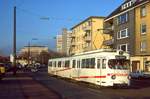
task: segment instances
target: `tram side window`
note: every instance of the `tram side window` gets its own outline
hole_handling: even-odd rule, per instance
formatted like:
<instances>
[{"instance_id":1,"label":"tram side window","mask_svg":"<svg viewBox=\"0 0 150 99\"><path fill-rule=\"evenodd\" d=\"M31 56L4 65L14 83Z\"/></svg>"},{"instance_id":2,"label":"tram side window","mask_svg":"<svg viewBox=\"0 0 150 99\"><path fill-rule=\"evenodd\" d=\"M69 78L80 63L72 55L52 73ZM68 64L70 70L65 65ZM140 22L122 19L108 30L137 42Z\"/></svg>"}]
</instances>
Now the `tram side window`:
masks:
<instances>
[{"instance_id":1,"label":"tram side window","mask_svg":"<svg viewBox=\"0 0 150 99\"><path fill-rule=\"evenodd\" d=\"M100 68L100 59L97 59L97 68Z\"/></svg>"},{"instance_id":2,"label":"tram side window","mask_svg":"<svg viewBox=\"0 0 150 99\"><path fill-rule=\"evenodd\" d=\"M82 59L82 66L80 67L85 68L86 68L86 59Z\"/></svg>"},{"instance_id":3,"label":"tram side window","mask_svg":"<svg viewBox=\"0 0 150 99\"><path fill-rule=\"evenodd\" d=\"M53 67L56 67L56 61L53 62Z\"/></svg>"},{"instance_id":4,"label":"tram side window","mask_svg":"<svg viewBox=\"0 0 150 99\"><path fill-rule=\"evenodd\" d=\"M52 67L52 62L49 62L49 67Z\"/></svg>"},{"instance_id":5,"label":"tram side window","mask_svg":"<svg viewBox=\"0 0 150 99\"><path fill-rule=\"evenodd\" d=\"M72 64L72 68L75 68L76 64L76 60L73 60Z\"/></svg>"},{"instance_id":6,"label":"tram side window","mask_svg":"<svg viewBox=\"0 0 150 99\"><path fill-rule=\"evenodd\" d=\"M106 59L102 59L102 69L106 69Z\"/></svg>"},{"instance_id":7,"label":"tram side window","mask_svg":"<svg viewBox=\"0 0 150 99\"><path fill-rule=\"evenodd\" d=\"M61 61L58 61L58 67L61 67Z\"/></svg>"},{"instance_id":8,"label":"tram side window","mask_svg":"<svg viewBox=\"0 0 150 99\"><path fill-rule=\"evenodd\" d=\"M69 67L70 63L70 61L68 60L66 61L65 62L65 67Z\"/></svg>"},{"instance_id":9,"label":"tram side window","mask_svg":"<svg viewBox=\"0 0 150 99\"><path fill-rule=\"evenodd\" d=\"M54 64L55 68L57 66L56 62L55 60Z\"/></svg>"},{"instance_id":10,"label":"tram side window","mask_svg":"<svg viewBox=\"0 0 150 99\"><path fill-rule=\"evenodd\" d=\"M95 68L95 58L91 58L90 68Z\"/></svg>"},{"instance_id":11,"label":"tram side window","mask_svg":"<svg viewBox=\"0 0 150 99\"><path fill-rule=\"evenodd\" d=\"M85 66L83 67L88 68L95 68L95 58L88 58L90 59L86 59L85 62Z\"/></svg>"}]
</instances>

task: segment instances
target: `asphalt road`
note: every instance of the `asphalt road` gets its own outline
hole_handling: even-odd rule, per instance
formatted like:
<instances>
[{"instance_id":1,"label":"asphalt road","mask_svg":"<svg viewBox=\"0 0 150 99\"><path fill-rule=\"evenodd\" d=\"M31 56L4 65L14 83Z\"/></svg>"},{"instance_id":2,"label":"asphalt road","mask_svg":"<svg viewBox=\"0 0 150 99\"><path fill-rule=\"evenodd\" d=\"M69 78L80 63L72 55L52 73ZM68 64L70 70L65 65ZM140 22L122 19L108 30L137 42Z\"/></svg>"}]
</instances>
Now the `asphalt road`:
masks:
<instances>
[{"instance_id":1,"label":"asphalt road","mask_svg":"<svg viewBox=\"0 0 150 99\"><path fill-rule=\"evenodd\" d=\"M55 92L54 92L48 88L44 86L40 83L36 81L33 79L31 78L33 77L28 76L28 73L21 72L17 72L17 75L16 76L12 75L11 71L10 73L7 73L4 78L0 81L0 99L61 99L61 96Z\"/></svg>"},{"instance_id":2,"label":"asphalt road","mask_svg":"<svg viewBox=\"0 0 150 99\"><path fill-rule=\"evenodd\" d=\"M38 81L42 84L46 86L46 87L51 89L61 95L63 99L150 99L150 81L149 79L137 80L132 80L131 83L132 84L130 88L108 88L104 87L100 88L90 87L85 84L84 84L73 82L68 81L58 78L52 76L47 73L46 69L42 69L36 73L31 73L31 75L34 79Z\"/></svg>"}]
</instances>

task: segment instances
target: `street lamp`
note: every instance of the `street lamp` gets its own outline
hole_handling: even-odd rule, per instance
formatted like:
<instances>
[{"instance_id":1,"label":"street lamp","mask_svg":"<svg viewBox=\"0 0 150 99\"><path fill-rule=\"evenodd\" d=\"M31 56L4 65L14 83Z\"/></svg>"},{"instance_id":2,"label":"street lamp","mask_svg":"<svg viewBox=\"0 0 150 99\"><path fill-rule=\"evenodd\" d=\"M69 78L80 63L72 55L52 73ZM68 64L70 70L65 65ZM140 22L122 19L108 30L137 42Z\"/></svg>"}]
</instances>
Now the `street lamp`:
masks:
<instances>
[{"instance_id":1,"label":"street lamp","mask_svg":"<svg viewBox=\"0 0 150 99\"><path fill-rule=\"evenodd\" d=\"M16 65L16 6L14 6L14 26L13 39L13 75L16 75L16 70L17 72Z\"/></svg>"}]
</instances>

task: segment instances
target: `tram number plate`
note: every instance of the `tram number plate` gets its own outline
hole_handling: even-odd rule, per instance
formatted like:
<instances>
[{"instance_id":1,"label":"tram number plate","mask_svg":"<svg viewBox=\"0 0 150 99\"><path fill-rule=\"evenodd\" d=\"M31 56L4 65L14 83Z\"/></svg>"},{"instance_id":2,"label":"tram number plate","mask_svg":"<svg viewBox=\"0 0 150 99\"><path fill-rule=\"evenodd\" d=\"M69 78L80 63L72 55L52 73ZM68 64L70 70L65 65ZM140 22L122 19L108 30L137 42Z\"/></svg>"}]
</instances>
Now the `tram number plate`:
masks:
<instances>
[{"instance_id":1,"label":"tram number plate","mask_svg":"<svg viewBox=\"0 0 150 99\"><path fill-rule=\"evenodd\" d=\"M124 56L116 55L115 58L118 59L126 59L126 56Z\"/></svg>"}]
</instances>

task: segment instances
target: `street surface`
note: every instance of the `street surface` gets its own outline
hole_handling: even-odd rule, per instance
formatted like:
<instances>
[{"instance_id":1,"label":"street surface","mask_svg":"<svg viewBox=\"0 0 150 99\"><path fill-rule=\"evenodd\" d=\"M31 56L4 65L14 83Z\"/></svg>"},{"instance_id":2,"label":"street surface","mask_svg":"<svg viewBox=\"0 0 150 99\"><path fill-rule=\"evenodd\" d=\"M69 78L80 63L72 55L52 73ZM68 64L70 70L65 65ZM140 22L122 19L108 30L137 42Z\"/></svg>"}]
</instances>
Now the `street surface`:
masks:
<instances>
[{"instance_id":1,"label":"street surface","mask_svg":"<svg viewBox=\"0 0 150 99\"><path fill-rule=\"evenodd\" d=\"M104 87L100 88L94 88L86 86L86 84L81 84L69 81L64 80L59 78L56 78L48 74L47 75L47 70L43 70L36 73L32 73L33 78L46 86L51 89L56 91L57 92L61 95L63 99L150 99L150 81L149 79L137 80L132 80L131 83L132 84L130 88L108 88Z\"/></svg>"},{"instance_id":2,"label":"street surface","mask_svg":"<svg viewBox=\"0 0 150 99\"><path fill-rule=\"evenodd\" d=\"M18 72L16 76L14 76L10 73L7 73L6 77L1 81L0 82L0 99L150 99L150 93L149 95L150 89L150 79L144 79L140 80L136 79L132 80L131 83L132 84L130 88L125 87L123 88L116 88L108 87L110 88L102 87L98 88L91 86L86 85L88 84L76 82L75 81L65 80L57 77L57 78L47 73L47 69L42 69L39 71L34 73L34 72L25 71L25 72L22 71Z\"/></svg>"},{"instance_id":3,"label":"street surface","mask_svg":"<svg viewBox=\"0 0 150 99\"><path fill-rule=\"evenodd\" d=\"M32 79L33 78L27 75L29 74L22 72L18 72L16 76L13 76L12 73L10 73L6 74L6 77L1 81L0 82L0 99L61 99L61 98L58 94L51 90L50 90L36 81Z\"/></svg>"}]
</instances>

